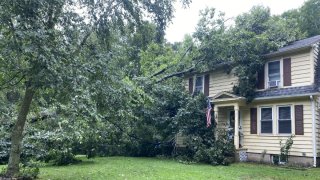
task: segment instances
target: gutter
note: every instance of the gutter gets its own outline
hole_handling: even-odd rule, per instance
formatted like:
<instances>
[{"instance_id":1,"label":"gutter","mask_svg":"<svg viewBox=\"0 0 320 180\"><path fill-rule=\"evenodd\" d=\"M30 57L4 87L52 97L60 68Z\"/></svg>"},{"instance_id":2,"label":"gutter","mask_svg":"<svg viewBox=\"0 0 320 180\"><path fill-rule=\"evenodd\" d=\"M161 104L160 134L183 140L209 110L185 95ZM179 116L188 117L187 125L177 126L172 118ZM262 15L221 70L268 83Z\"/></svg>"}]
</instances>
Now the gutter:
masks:
<instances>
[{"instance_id":1,"label":"gutter","mask_svg":"<svg viewBox=\"0 0 320 180\"><path fill-rule=\"evenodd\" d=\"M221 102L236 101L240 100L244 100L246 99L242 97L238 97L236 98L230 98L218 99L214 99L210 100L210 102L215 103Z\"/></svg>"},{"instance_id":2,"label":"gutter","mask_svg":"<svg viewBox=\"0 0 320 180\"><path fill-rule=\"evenodd\" d=\"M317 165L317 156L316 141L316 131L315 116L315 107L314 96L312 95L310 95L311 106L312 110L312 134L313 150L313 163L314 161L313 166L316 167Z\"/></svg>"},{"instance_id":3,"label":"gutter","mask_svg":"<svg viewBox=\"0 0 320 180\"><path fill-rule=\"evenodd\" d=\"M300 94L296 95L288 95L276 96L262 97L256 98L252 101L268 100L281 99L286 98L290 98L305 97L310 96L319 95L319 92L317 92L313 93Z\"/></svg>"}]
</instances>

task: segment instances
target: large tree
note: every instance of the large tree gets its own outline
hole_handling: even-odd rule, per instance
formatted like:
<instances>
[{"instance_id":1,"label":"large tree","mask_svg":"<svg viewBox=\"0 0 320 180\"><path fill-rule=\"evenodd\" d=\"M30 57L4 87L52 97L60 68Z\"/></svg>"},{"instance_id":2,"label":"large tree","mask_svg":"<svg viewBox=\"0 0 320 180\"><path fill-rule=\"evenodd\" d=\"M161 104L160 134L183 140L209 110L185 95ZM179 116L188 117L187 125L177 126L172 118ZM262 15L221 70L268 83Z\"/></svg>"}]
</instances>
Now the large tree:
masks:
<instances>
[{"instance_id":1,"label":"large tree","mask_svg":"<svg viewBox=\"0 0 320 180\"><path fill-rule=\"evenodd\" d=\"M303 32L306 32L309 37L313 36L318 35L320 34L320 18L319 20L320 14L320 0L309 0L304 3L304 5L300 8L299 19L299 23L300 27Z\"/></svg>"},{"instance_id":2,"label":"large tree","mask_svg":"<svg viewBox=\"0 0 320 180\"><path fill-rule=\"evenodd\" d=\"M148 16L156 25L158 42L162 41L165 28L173 15L173 1L161 0L78 0L48 0L44 1L30 0L2 0L0 4L0 77L1 88L23 88L24 94L19 105L18 116L12 131L10 156L6 176L11 177L18 173L24 128L33 98L54 91L54 95L62 101L67 102L75 99L71 97L79 92L79 87L85 87L84 83L93 77L111 80L114 73L109 71L105 72L103 67L108 65L113 56L111 49L112 43L117 41L120 36L114 36L114 31L117 35L125 32L125 26L133 32L137 31L143 19ZM90 83L90 86L99 86L99 83ZM189 3L189 0L185 0L184 3Z\"/></svg>"}]
</instances>

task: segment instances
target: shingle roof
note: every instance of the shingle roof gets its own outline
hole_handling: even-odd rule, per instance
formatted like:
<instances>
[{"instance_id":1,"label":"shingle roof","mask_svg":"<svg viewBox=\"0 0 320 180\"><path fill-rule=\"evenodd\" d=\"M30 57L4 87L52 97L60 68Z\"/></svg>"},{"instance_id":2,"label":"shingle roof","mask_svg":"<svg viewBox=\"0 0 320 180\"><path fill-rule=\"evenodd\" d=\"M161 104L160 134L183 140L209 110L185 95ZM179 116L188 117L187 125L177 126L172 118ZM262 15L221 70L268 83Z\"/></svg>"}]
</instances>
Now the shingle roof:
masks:
<instances>
[{"instance_id":1,"label":"shingle roof","mask_svg":"<svg viewBox=\"0 0 320 180\"><path fill-rule=\"evenodd\" d=\"M315 43L320 42L320 35L319 35L304 39L290 43L286 46L285 46L281 48L277 50L279 51L272 52L266 55L266 56L270 56L283 53L286 52L298 49L308 47Z\"/></svg>"},{"instance_id":2,"label":"shingle roof","mask_svg":"<svg viewBox=\"0 0 320 180\"><path fill-rule=\"evenodd\" d=\"M256 98L269 97L289 96L299 95L303 95L310 94L318 92L316 86L312 85L308 86L294 87L287 88L271 89L270 89L262 91L257 91L256 94Z\"/></svg>"}]
</instances>

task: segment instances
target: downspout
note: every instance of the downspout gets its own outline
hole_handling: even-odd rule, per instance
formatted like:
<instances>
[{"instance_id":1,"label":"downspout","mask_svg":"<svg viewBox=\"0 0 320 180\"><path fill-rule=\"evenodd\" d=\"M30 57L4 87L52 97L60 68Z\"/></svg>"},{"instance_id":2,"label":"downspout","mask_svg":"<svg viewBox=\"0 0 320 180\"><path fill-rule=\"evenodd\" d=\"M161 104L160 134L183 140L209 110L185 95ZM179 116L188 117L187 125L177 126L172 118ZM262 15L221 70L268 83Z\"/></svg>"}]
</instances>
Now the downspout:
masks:
<instances>
[{"instance_id":1,"label":"downspout","mask_svg":"<svg viewBox=\"0 0 320 180\"><path fill-rule=\"evenodd\" d=\"M317 165L316 159L317 159L316 141L316 130L315 115L315 107L314 96L310 95L311 106L312 110L312 133L313 149L313 166L316 167Z\"/></svg>"}]
</instances>

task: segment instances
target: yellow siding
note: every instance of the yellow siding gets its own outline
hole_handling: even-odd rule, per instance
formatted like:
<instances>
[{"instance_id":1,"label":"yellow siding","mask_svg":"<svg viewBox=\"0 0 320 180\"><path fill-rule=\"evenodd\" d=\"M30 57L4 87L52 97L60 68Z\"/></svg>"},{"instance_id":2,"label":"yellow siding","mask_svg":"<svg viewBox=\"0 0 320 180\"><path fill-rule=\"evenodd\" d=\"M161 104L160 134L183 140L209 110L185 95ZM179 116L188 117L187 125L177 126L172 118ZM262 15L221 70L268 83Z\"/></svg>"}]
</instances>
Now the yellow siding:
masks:
<instances>
[{"instance_id":1,"label":"yellow siding","mask_svg":"<svg viewBox=\"0 0 320 180\"><path fill-rule=\"evenodd\" d=\"M314 51L311 49L307 50L306 50L289 54L288 54L284 56L280 56L267 60L269 61L280 60L281 64L281 72L282 82L283 80L283 59L289 57L291 58L291 81L292 85L290 86L301 86L312 85L314 82ZM267 65L265 65L265 73L266 71L265 77L266 83L267 85Z\"/></svg>"},{"instance_id":2,"label":"yellow siding","mask_svg":"<svg viewBox=\"0 0 320 180\"><path fill-rule=\"evenodd\" d=\"M314 63L317 52L316 48L307 50L301 52L297 52L283 56L275 57L267 61L280 60L282 61L284 58L291 57L291 80L292 86L301 86L312 85L314 82ZM223 69L219 69L211 72L210 73L209 96L212 97L218 93L224 91L232 91L232 88L238 83L238 79L233 72L227 74ZM187 90L188 88L188 78L185 78L185 82L184 83ZM283 81L283 73L282 71L283 67L281 67L282 81ZM265 75L265 80L267 85L267 74ZM281 62L281 66L284 64ZM265 72L267 73L266 67Z\"/></svg>"},{"instance_id":3,"label":"yellow siding","mask_svg":"<svg viewBox=\"0 0 320 180\"><path fill-rule=\"evenodd\" d=\"M320 129L320 100L318 95L315 100L315 106L316 124L316 138L317 154L319 154L320 152L320 133L319 135ZM315 68L317 64L317 60L318 50L319 43L317 43L317 44L311 51L311 55L313 62L312 73L315 74ZM312 80L314 81L314 76L311 76Z\"/></svg>"},{"instance_id":4,"label":"yellow siding","mask_svg":"<svg viewBox=\"0 0 320 180\"><path fill-rule=\"evenodd\" d=\"M278 60L282 60L287 57L291 57L291 78L292 86L301 86L312 85L314 82L314 65L315 55L318 51L310 49L312 50L308 50L301 52L297 52L293 54L289 54L285 56L275 57L268 61ZM227 74L223 69L219 69L214 71L210 72L209 96L212 97L218 93L224 91L232 91L232 88L238 83L238 79L233 72ZM187 90L188 88L188 78L185 78L184 83ZM283 76L282 67L281 69L282 79L283 81ZM265 78L267 82L267 73ZM267 72L267 69L264 71Z\"/></svg>"},{"instance_id":5,"label":"yellow siding","mask_svg":"<svg viewBox=\"0 0 320 180\"><path fill-rule=\"evenodd\" d=\"M310 85L314 82L313 81L311 78L312 74L313 76L313 69L312 71L313 64L310 62L314 62L311 59L310 55L310 51L307 52L291 56L291 70L292 86L299 86Z\"/></svg>"},{"instance_id":6,"label":"yellow siding","mask_svg":"<svg viewBox=\"0 0 320 180\"><path fill-rule=\"evenodd\" d=\"M315 107L316 123L316 141L317 149L317 153L320 153L320 133L319 135L320 129L320 118L319 120L320 111L319 106L320 108L320 104L319 97L320 99L319 95L317 98L316 96L315 103Z\"/></svg>"},{"instance_id":7,"label":"yellow siding","mask_svg":"<svg viewBox=\"0 0 320 180\"><path fill-rule=\"evenodd\" d=\"M235 77L233 72L231 72L228 74L223 70L217 70L215 71L210 73L210 77L209 92L209 96L212 97L216 95L218 93L224 91L232 91L232 90L235 85L237 85L238 78L236 76Z\"/></svg>"},{"instance_id":8,"label":"yellow siding","mask_svg":"<svg viewBox=\"0 0 320 180\"><path fill-rule=\"evenodd\" d=\"M209 96L212 97L216 95L218 93L224 91L232 91L233 87L239 82L237 82L238 78L233 74L235 73L231 72L228 74L222 69L211 72L210 72L209 91ZM187 91L188 91L189 85L189 77L185 77L187 78L184 78L184 85Z\"/></svg>"},{"instance_id":9,"label":"yellow siding","mask_svg":"<svg viewBox=\"0 0 320 180\"><path fill-rule=\"evenodd\" d=\"M314 75L316 74L317 62L317 58L319 51L318 53L318 48L320 43L317 43L311 50L311 55L312 59L311 57L313 63L312 64L312 68L311 66L312 73L311 78L313 83L316 83L314 82L315 80Z\"/></svg>"},{"instance_id":10,"label":"yellow siding","mask_svg":"<svg viewBox=\"0 0 320 180\"><path fill-rule=\"evenodd\" d=\"M248 152L255 153L261 153L265 151L268 154L279 154L280 150L280 140L283 140L284 143L288 136L278 135L276 133L269 135L263 135L259 134L259 126L260 128L259 115L260 113L258 108L258 135L250 134L250 107L241 107L240 110L242 114L242 123L244 138L242 142L243 148L247 148ZM312 140L312 126L311 105L310 100L306 99L304 100L300 100L281 102L256 103L251 106L252 107L267 106L271 106L275 107L279 105L292 105L292 111L294 111L293 105L304 105L304 135L296 135L293 139L294 143L290 152L290 155L302 156L306 156L313 157ZM275 131L277 128L276 118L274 118L273 127L274 125L273 131ZM294 127L294 115L292 121ZM294 132L294 128L292 129Z\"/></svg>"}]
</instances>

